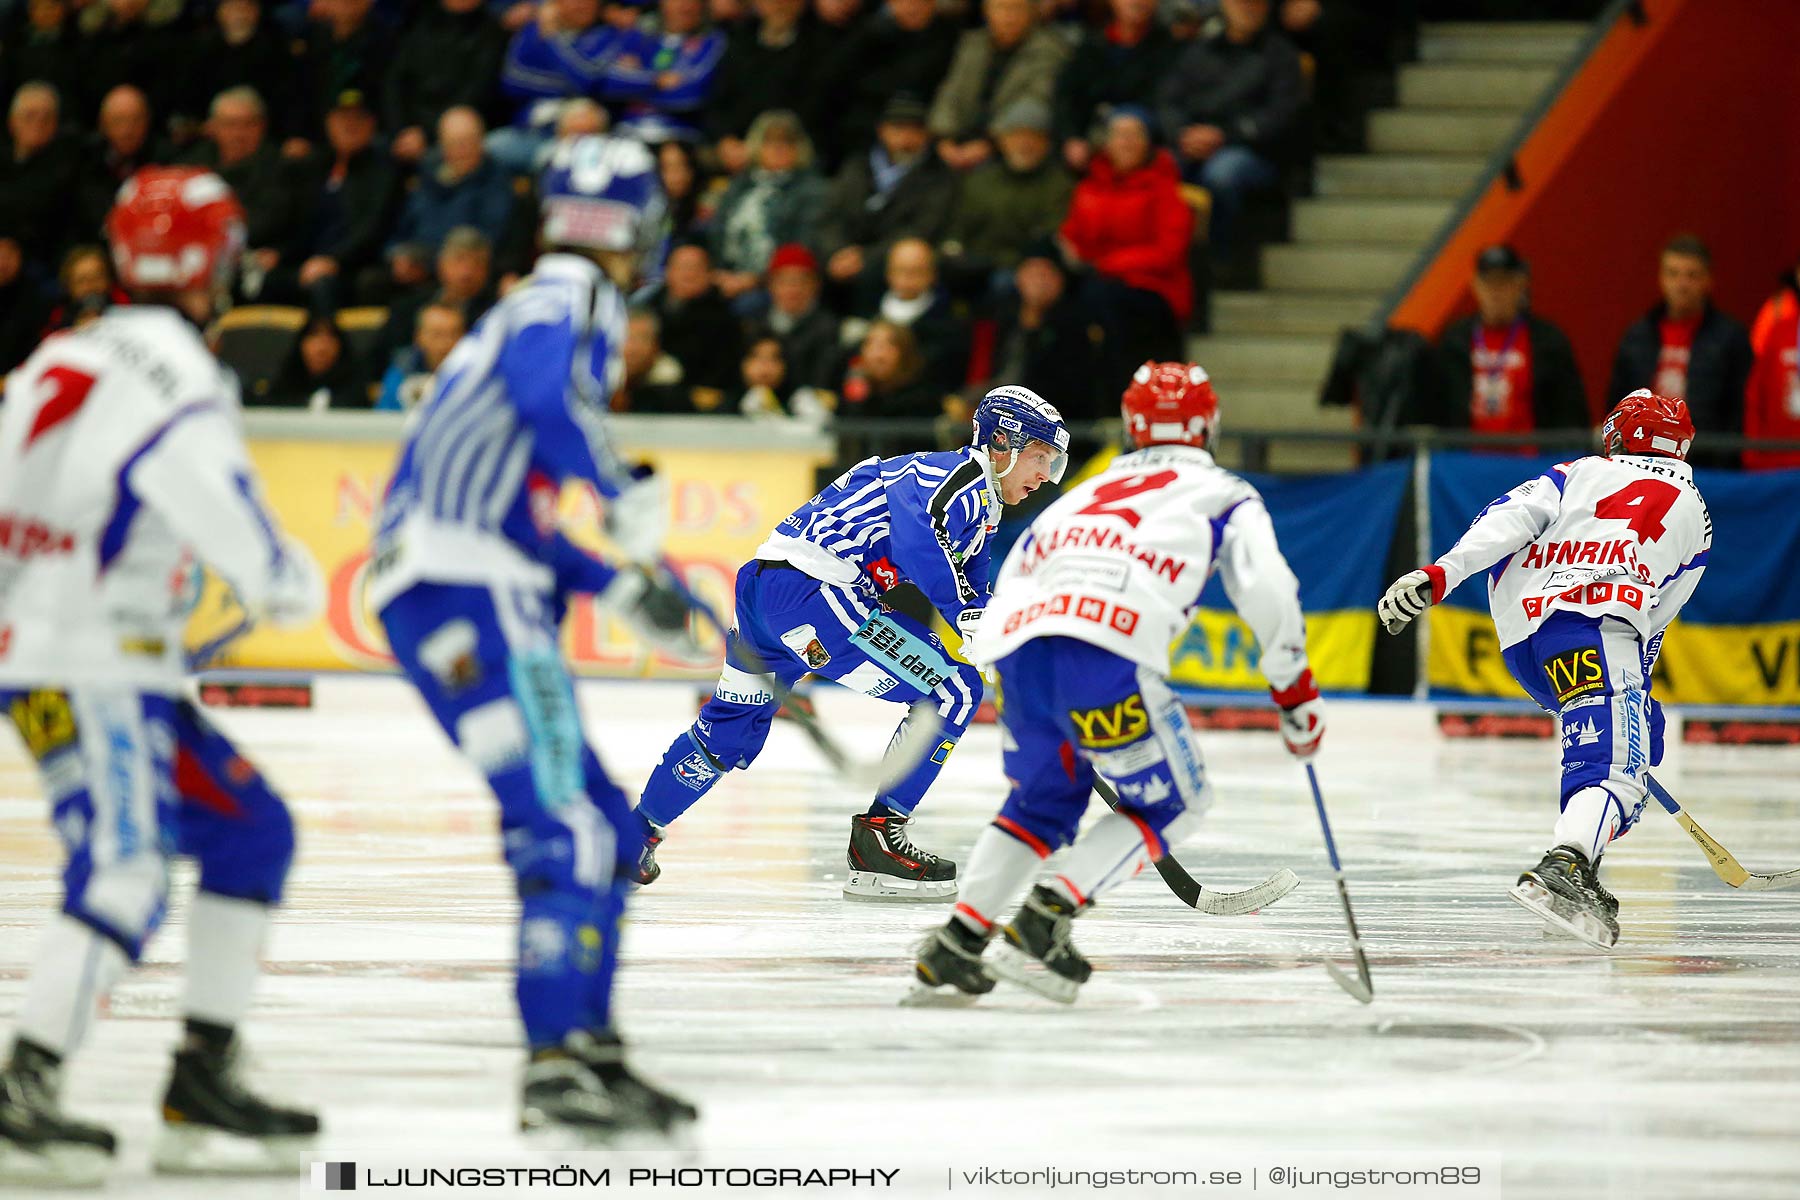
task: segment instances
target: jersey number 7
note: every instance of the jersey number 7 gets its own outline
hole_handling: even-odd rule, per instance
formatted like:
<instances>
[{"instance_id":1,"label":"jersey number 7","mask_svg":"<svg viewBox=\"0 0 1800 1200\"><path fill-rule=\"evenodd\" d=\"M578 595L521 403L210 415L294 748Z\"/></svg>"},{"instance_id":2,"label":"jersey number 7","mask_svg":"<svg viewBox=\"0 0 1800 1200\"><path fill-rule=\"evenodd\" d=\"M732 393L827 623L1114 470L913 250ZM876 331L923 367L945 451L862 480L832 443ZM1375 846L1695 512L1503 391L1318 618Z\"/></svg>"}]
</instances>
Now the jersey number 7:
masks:
<instances>
[{"instance_id":1,"label":"jersey number 7","mask_svg":"<svg viewBox=\"0 0 1800 1200\"><path fill-rule=\"evenodd\" d=\"M1681 496L1677 486L1658 480L1638 480L1596 502L1594 513L1600 519L1625 521L1636 535L1640 544L1656 542L1667 531L1663 520Z\"/></svg>"}]
</instances>

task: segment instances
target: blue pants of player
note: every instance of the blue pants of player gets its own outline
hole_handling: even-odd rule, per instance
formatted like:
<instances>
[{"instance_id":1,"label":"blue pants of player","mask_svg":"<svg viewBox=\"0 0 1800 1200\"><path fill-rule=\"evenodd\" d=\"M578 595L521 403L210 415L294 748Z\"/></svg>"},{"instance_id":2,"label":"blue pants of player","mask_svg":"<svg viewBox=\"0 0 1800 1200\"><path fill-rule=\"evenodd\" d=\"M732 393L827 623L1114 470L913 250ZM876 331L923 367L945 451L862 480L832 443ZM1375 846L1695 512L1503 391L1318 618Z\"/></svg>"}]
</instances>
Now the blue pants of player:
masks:
<instances>
[{"instance_id":1,"label":"blue pants of player","mask_svg":"<svg viewBox=\"0 0 1800 1200\"><path fill-rule=\"evenodd\" d=\"M451 740L484 775L500 804L504 857L514 873L521 905L516 994L528 1040L534 1048L557 1044L571 1031L607 1029L628 869L648 832L584 739L570 677L559 655L555 599L532 590L423 583L400 594L380 611L394 655Z\"/></svg>"},{"instance_id":2,"label":"blue pants of player","mask_svg":"<svg viewBox=\"0 0 1800 1200\"><path fill-rule=\"evenodd\" d=\"M877 613L872 591L823 583L795 569L752 561L738 572L735 597L737 623L717 688L690 729L676 738L646 785L638 811L659 826L670 824L709 791L725 771L748 767L763 750L778 704L760 668L790 687L807 673L822 675L863 693L902 704L933 704L943 723L940 746L875 800L897 813L910 814L933 782L979 706L985 688L978 669L949 657L937 635L902 613L882 613L884 621L906 632L923 658L934 660L940 680L930 686L875 652L857 633Z\"/></svg>"},{"instance_id":3,"label":"blue pants of player","mask_svg":"<svg viewBox=\"0 0 1800 1200\"><path fill-rule=\"evenodd\" d=\"M37 762L52 805L53 821L65 851L63 912L113 942L135 963L166 914L169 857L183 854L199 861L201 891L266 905L278 904L295 848L294 826L286 807L258 773L191 703L168 696L105 685L23 691L0 690L0 699Z\"/></svg>"},{"instance_id":4,"label":"blue pants of player","mask_svg":"<svg viewBox=\"0 0 1800 1200\"><path fill-rule=\"evenodd\" d=\"M1650 672L1660 638L1648 647L1629 623L1612 618L1599 619L1562 611L1549 616L1529 638L1506 649L1503 657L1510 672L1536 703L1559 718L1563 752L1560 804L1566 808L1572 795L1594 786L1611 795L1619 821L1616 838L1635 824L1645 804L1644 776L1662 758L1664 722L1660 704L1651 695Z\"/></svg>"}]
</instances>

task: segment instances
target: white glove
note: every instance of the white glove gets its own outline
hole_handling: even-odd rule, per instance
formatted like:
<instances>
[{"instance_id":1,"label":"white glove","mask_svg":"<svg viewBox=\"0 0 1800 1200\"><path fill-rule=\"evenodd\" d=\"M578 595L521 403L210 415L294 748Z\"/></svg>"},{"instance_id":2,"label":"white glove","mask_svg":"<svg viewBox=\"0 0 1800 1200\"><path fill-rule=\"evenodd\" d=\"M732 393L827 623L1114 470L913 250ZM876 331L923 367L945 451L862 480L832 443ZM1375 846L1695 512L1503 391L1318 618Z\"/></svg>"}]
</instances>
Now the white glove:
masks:
<instances>
[{"instance_id":1,"label":"white glove","mask_svg":"<svg viewBox=\"0 0 1800 1200\"><path fill-rule=\"evenodd\" d=\"M271 624L281 628L298 628L311 624L323 613L326 599L323 578L315 560L307 547L291 537L283 537L283 563L273 578L264 605L264 615Z\"/></svg>"},{"instance_id":2,"label":"white glove","mask_svg":"<svg viewBox=\"0 0 1800 1200\"><path fill-rule=\"evenodd\" d=\"M667 489L661 475L652 473L626 484L620 494L608 501L605 522L606 533L623 555L634 562L652 563L660 559L667 521Z\"/></svg>"},{"instance_id":3,"label":"white glove","mask_svg":"<svg viewBox=\"0 0 1800 1200\"><path fill-rule=\"evenodd\" d=\"M1426 570L1418 569L1403 575L1392 584L1378 603L1377 613L1388 633L1396 634L1433 604L1434 580Z\"/></svg>"},{"instance_id":4,"label":"white glove","mask_svg":"<svg viewBox=\"0 0 1800 1200\"><path fill-rule=\"evenodd\" d=\"M957 631L962 643L961 656L966 659L972 656L973 648L983 613L982 609L972 608L961 612L956 619Z\"/></svg>"},{"instance_id":5,"label":"white glove","mask_svg":"<svg viewBox=\"0 0 1800 1200\"><path fill-rule=\"evenodd\" d=\"M698 661L706 653L689 629L690 606L685 590L664 570L632 565L621 567L598 598L604 608L615 613L648 643L679 658Z\"/></svg>"},{"instance_id":6,"label":"white glove","mask_svg":"<svg viewBox=\"0 0 1800 1200\"><path fill-rule=\"evenodd\" d=\"M1325 709L1310 672L1306 669L1294 683L1285 689L1271 689L1272 697L1280 708L1279 731L1290 753L1302 761L1309 760L1317 753L1325 731Z\"/></svg>"}]
</instances>

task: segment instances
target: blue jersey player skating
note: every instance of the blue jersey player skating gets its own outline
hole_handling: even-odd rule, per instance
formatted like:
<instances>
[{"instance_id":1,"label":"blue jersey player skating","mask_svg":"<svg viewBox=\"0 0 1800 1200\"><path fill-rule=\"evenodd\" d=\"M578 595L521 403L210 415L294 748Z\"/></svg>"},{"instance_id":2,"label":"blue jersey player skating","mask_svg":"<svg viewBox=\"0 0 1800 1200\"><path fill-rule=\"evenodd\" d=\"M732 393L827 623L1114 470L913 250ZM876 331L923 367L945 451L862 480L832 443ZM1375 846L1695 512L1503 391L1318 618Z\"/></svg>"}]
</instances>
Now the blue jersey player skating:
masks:
<instances>
[{"instance_id":1,"label":"blue jersey player skating","mask_svg":"<svg viewBox=\"0 0 1800 1200\"><path fill-rule=\"evenodd\" d=\"M610 392L621 376L625 313L621 292L657 229L660 200L653 159L638 142L592 136L560 144L541 180L544 257L448 356L409 434L381 512L369 592L400 665L458 749L482 771L500 804L504 851L521 899L516 996L531 1050L522 1088L520 1128L601 1137L632 1130L666 1132L695 1118L694 1107L640 1080L626 1068L611 1016L610 995L629 871L644 840L644 827L583 738L570 678L557 647L560 620L569 592L596 594L655 641L685 642L686 594L653 563L659 562L663 505L659 487L623 468L609 448L604 422ZM633 563L613 566L574 547L556 526L556 495L567 482L592 484L607 501L609 533Z\"/></svg>"},{"instance_id":2,"label":"blue jersey player skating","mask_svg":"<svg viewBox=\"0 0 1800 1200\"><path fill-rule=\"evenodd\" d=\"M665 828L707 793L726 771L748 767L762 751L778 704L770 678L790 687L809 672L897 704L933 706L943 724L942 740L933 752L890 785L852 822L845 896L870 899L949 900L956 894L956 865L913 846L905 827L976 711L984 690L979 670L947 655L938 636L909 616L884 608L880 595L904 581L913 583L968 643L990 594L989 540L1004 504L1017 503L1047 480L1061 480L1069 434L1057 410L1029 389L1008 386L989 392L976 409L974 444L962 450L867 459L857 464L782 522L736 577L736 624L717 688L693 725L676 738L647 783L639 808L652 830L637 876L645 884L661 874L654 855Z\"/></svg>"}]
</instances>

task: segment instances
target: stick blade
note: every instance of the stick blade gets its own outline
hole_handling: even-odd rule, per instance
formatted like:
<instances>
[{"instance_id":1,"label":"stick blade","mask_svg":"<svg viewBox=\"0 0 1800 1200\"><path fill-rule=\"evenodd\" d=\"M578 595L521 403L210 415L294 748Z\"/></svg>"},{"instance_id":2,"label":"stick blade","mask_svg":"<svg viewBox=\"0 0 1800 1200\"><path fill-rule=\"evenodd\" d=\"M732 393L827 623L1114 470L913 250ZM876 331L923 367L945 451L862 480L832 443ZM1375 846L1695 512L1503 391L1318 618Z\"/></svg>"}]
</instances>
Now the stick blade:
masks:
<instances>
[{"instance_id":1,"label":"stick blade","mask_svg":"<svg viewBox=\"0 0 1800 1200\"><path fill-rule=\"evenodd\" d=\"M1737 886L1743 891L1767 891L1780 890L1800 886L1800 868L1784 872L1768 874L1747 872L1745 880Z\"/></svg>"},{"instance_id":2,"label":"stick blade","mask_svg":"<svg viewBox=\"0 0 1800 1200\"><path fill-rule=\"evenodd\" d=\"M1199 911L1216 916L1235 916L1253 913L1278 901L1297 888L1301 880L1291 869L1283 868L1267 879L1251 888L1233 892L1228 892L1207 888L1202 889L1194 905Z\"/></svg>"},{"instance_id":3,"label":"stick blade","mask_svg":"<svg viewBox=\"0 0 1800 1200\"><path fill-rule=\"evenodd\" d=\"M1324 965L1334 982L1355 1000L1364 1005L1372 1004L1373 998L1372 985L1349 975L1330 960L1325 960Z\"/></svg>"}]
</instances>

